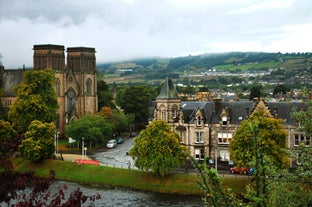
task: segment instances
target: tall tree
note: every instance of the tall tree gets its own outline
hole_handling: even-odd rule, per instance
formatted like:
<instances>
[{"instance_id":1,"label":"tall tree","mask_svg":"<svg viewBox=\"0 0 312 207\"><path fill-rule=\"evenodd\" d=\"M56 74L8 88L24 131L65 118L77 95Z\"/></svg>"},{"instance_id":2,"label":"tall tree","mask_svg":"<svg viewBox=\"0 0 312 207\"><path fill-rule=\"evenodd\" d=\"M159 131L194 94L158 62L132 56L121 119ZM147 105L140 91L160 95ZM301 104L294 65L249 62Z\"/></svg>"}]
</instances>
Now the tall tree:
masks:
<instances>
[{"instance_id":1,"label":"tall tree","mask_svg":"<svg viewBox=\"0 0 312 207\"><path fill-rule=\"evenodd\" d=\"M4 168L10 167L10 164L8 167L7 164L6 164L10 155L16 151L17 151L18 147L20 143L20 136L18 136L16 131L13 128L9 122L2 120L0 120L0 166Z\"/></svg>"},{"instance_id":2,"label":"tall tree","mask_svg":"<svg viewBox=\"0 0 312 207\"><path fill-rule=\"evenodd\" d=\"M135 166L143 170L147 171L151 169L156 174L163 176L168 173L169 173L170 169L178 167L185 162L188 152L186 148L180 145L179 139L179 135L171 130L170 126L164 121L155 120L150 123L145 130L143 130L140 134L134 141L134 146L130 149L129 153L135 160Z\"/></svg>"},{"instance_id":3,"label":"tall tree","mask_svg":"<svg viewBox=\"0 0 312 207\"><path fill-rule=\"evenodd\" d=\"M19 85L15 89L17 96L15 101L10 109L9 114L9 119L12 123L13 127L17 130L18 133L24 133L27 129L29 125L33 120L37 120L48 123L56 121L57 115L56 111L58 107L57 97L56 92L54 88L55 79L54 74L52 70L32 70L24 72L24 81Z\"/></svg>"},{"instance_id":4,"label":"tall tree","mask_svg":"<svg viewBox=\"0 0 312 207\"><path fill-rule=\"evenodd\" d=\"M116 100L118 105L124 110L125 114L134 114L135 118L134 119L135 124L137 128L141 128L145 126L147 124L149 115L149 106L152 99L154 98L149 87L145 86L130 86L120 93L119 94L117 99Z\"/></svg>"},{"instance_id":5,"label":"tall tree","mask_svg":"<svg viewBox=\"0 0 312 207\"><path fill-rule=\"evenodd\" d=\"M268 178L271 173L269 169L272 167L282 168L287 166L288 162L286 151L286 142L287 134L282 125L282 120L281 120L265 116L264 110L254 111L251 117L243 121L237 130L230 145L230 155L232 160L240 166L250 164L255 170L255 178L254 189L255 195L250 196L249 199L253 201L256 206L265 206L268 198Z\"/></svg>"},{"instance_id":6,"label":"tall tree","mask_svg":"<svg viewBox=\"0 0 312 207\"><path fill-rule=\"evenodd\" d=\"M28 131L24 134L25 138L24 139L19 147L19 150L22 157L28 160L30 160L34 162L37 162L43 159L48 158L54 153L54 144L55 126L54 122L48 123L42 123L41 121L35 120L33 121L32 121L28 128Z\"/></svg>"},{"instance_id":7,"label":"tall tree","mask_svg":"<svg viewBox=\"0 0 312 207\"><path fill-rule=\"evenodd\" d=\"M250 92L249 100L254 100L252 99L256 98L260 99L264 95L262 91L262 86L260 85L255 85L251 87Z\"/></svg>"},{"instance_id":8,"label":"tall tree","mask_svg":"<svg viewBox=\"0 0 312 207\"><path fill-rule=\"evenodd\" d=\"M101 80L102 81L98 81L97 84L98 102L98 108L100 111L102 107L107 106L105 107L115 108L115 105L113 103L113 94L109 87L106 83L105 81Z\"/></svg>"},{"instance_id":9,"label":"tall tree","mask_svg":"<svg viewBox=\"0 0 312 207\"><path fill-rule=\"evenodd\" d=\"M237 130L230 145L230 151L231 159L235 162L240 165L245 165L255 160L255 156L258 151L260 146L268 162L269 162L279 167L285 167L287 164L287 159L285 150L286 146L286 142L287 134L282 124L282 120L264 116L264 111L258 111L251 116L247 119L243 121Z\"/></svg>"}]
</instances>

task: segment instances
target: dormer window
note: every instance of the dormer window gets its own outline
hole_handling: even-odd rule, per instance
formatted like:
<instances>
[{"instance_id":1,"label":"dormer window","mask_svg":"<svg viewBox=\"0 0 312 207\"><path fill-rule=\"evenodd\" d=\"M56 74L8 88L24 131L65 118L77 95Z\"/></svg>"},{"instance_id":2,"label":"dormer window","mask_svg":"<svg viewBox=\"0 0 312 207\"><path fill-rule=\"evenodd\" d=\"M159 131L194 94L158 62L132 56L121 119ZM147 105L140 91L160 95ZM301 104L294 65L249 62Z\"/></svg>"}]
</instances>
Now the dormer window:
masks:
<instances>
[{"instance_id":1,"label":"dormer window","mask_svg":"<svg viewBox=\"0 0 312 207\"><path fill-rule=\"evenodd\" d=\"M201 116L198 116L197 119L197 124L195 125L200 126L201 126L202 119Z\"/></svg>"},{"instance_id":2,"label":"dormer window","mask_svg":"<svg viewBox=\"0 0 312 207\"><path fill-rule=\"evenodd\" d=\"M226 127L227 125L227 117L223 116L225 117L222 117L222 127Z\"/></svg>"}]
</instances>

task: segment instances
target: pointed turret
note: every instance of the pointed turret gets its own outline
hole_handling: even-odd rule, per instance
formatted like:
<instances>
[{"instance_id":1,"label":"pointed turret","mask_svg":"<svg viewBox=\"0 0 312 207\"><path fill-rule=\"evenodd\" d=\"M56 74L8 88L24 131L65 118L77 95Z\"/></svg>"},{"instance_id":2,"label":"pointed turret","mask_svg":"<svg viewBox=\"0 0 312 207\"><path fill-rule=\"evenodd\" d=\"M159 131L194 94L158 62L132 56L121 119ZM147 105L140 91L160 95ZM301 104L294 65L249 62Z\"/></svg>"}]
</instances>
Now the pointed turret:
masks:
<instances>
[{"instance_id":1,"label":"pointed turret","mask_svg":"<svg viewBox=\"0 0 312 207\"><path fill-rule=\"evenodd\" d=\"M174 85L171 79L167 78L166 79L166 80L162 87L161 91L159 95L159 96L156 97L156 99L179 99L179 97L175 87L174 86Z\"/></svg>"}]
</instances>

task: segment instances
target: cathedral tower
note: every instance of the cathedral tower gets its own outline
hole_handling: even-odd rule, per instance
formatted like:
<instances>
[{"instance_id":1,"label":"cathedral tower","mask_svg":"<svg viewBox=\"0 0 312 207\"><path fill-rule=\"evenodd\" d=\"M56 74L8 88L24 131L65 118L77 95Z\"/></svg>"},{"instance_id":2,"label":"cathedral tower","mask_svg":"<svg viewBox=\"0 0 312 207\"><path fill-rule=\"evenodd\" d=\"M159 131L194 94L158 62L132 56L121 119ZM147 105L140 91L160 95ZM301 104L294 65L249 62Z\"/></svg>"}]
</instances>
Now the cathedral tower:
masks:
<instances>
[{"instance_id":1,"label":"cathedral tower","mask_svg":"<svg viewBox=\"0 0 312 207\"><path fill-rule=\"evenodd\" d=\"M56 121L58 132L61 137L64 136L65 128L66 124L73 120L77 119L87 113L93 114L97 112L97 106L98 102L97 97L97 74L96 65L95 48L83 47L71 47L67 48L67 68L65 62L64 46L58 45L44 44L46 45L34 45L34 69L37 70L52 68L55 73L55 87L58 99L59 106L58 113L58 120Z\"/></svg>"},{"instance_id":2,"label":"cathedral tower","mask_svg":"<svg viewBox=\"0 0 312 207\"><path fill-rule=\"evenodd\" d=\"M33 58L34 68L36 70L46 69L48 68L56 70L64 70L65 66L64 46L60 45L56 45L47 44L43 45L34 45L34 54Z\"/></svg>"}]
</instances>

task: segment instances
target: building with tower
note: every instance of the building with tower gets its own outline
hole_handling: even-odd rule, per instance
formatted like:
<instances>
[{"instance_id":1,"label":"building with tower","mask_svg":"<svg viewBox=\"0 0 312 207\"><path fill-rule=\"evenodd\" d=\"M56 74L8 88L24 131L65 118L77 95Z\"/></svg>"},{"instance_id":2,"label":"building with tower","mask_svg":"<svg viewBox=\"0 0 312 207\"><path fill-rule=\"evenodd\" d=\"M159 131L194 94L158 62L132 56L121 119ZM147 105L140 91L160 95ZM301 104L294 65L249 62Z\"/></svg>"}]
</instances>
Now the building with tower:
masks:
<instances>
[{"instance_id":1,"label":"building with tower","mask_svg":"<svg viewBox=\"0 0 312 207\"><path fill-rule=\"evenodd\" d=\"M286 142L287 149L297 148L300 142L305 142L307 147L311 147L311 138L300 129L299 124L290 114L294 109L299 110L305 109L306 105L302 102L290 102L266 101L262 99L258 100L236 100L228 101L217 98L210 100L206 98L188 101L183 101L179 96L171 79L167 78L163 85L160 93L156 100L152 102L150 109L150 120L165 120L171 127L172 131L177 132L180 136L180 143L188 148L192 156L198 160L204 160L208 159L213 161L217 159L224 162L231 161L229 150L229 146L234 135L241 122L249 117L256 111L263 110L265 116L284 120L283 125L288 135ZM291 167L297 164L295 159L289 163Z\"/></svg>"},{"instance_id":2,"label":"building with tower","mask_svg":"<svg viewBox=\"0 0 312 207\"><path fill-rule=\"evenodd\" d=\"M96 64L95 49L87 47L71 47L67 48L67 66L65 63L65 59L64 46L58 45L45 44L43 45L34 45L34 54L33 58L34 64L34 70L43 70L51 67L55 72L55 87L58 99L59 106L57 123L58 133L63 137L65 130L65 125L72 120L74 120L88 113L95 114L97 111L98 102L97 97L97 75Z\"/></svg>"},{"instance_id":3,"label":"building with tower","mask_svg":"<svg viewBox=\"0 0 312 207\"><path fill-rule=\"evenodd\" d=\"M97 76L95 48L85 47L68 47L65 55L65 48L63 45L43 44L33 46L34 53L33 56L33 69L38 70L53 69L55 73L55 88L57 95L59 107L58 112L58 120L56 120L56 124L59 136L64 137L65 127L67 123L80 117L88 113L93 114L98 111L97 86ZM16 94L13 91L13 87L23 81L23 73L26 69L20 70L6 70L1 66L1 87L4 88L4 93L2 97L2 102L6 109L14 102Z\"/></svg>"}]
</instances>

